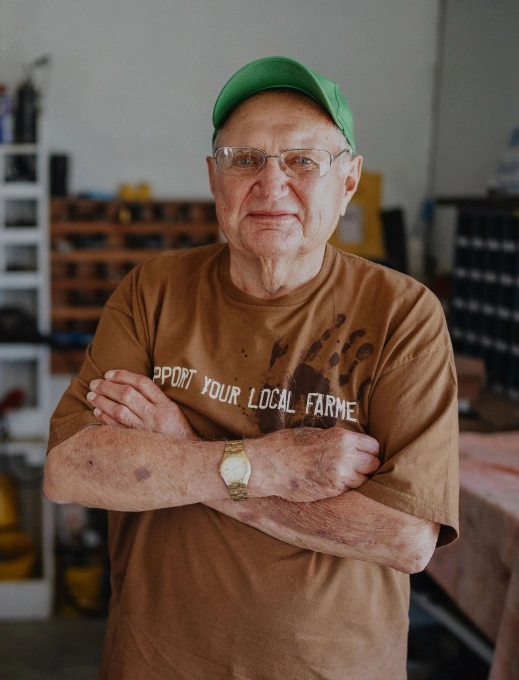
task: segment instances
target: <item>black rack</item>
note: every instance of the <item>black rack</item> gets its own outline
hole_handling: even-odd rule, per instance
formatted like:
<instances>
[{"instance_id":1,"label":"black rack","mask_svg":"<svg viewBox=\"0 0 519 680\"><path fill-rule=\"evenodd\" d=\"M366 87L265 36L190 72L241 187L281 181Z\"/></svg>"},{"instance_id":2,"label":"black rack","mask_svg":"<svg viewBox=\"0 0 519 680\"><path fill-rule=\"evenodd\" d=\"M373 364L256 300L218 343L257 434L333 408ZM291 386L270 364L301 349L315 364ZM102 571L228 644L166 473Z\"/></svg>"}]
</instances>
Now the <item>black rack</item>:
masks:
<instances>
[{"instance_id":1,"label":"black rack","mask_svg":"<svg viewBox=\"0 0 519 680\"><path fill-rule=\"evenodd\" d=\"M490 388L514 399L519 399L519 210L513 206L499 206L495 204L487 207L474 205L459 206L455 247L452 296L449 322L454 350L470 356L480 357L484 360Z\"/></svg>"}]
</instances>

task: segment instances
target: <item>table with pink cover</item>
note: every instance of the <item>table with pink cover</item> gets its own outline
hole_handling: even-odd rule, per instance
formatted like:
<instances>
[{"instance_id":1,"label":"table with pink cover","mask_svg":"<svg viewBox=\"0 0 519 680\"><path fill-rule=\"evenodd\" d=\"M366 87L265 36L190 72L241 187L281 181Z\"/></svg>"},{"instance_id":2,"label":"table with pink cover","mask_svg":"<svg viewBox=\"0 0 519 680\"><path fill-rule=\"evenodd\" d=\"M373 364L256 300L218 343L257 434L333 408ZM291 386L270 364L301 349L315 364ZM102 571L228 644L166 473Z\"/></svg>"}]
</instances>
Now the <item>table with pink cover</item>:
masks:
<instances>
[{"instance_id":1,"label":"table with pink cover","mask_svg":"<svg viewBox=\"0 0 519 680\"><path fill-rule=\"evenodd\" d=\"M489 680L519 680L519 432L487 434L464 432L460 434L460 537L455 543L436 551L426 571L445 590L458 606L495 645L495 650Z\"/></svg>"}]
</instances>

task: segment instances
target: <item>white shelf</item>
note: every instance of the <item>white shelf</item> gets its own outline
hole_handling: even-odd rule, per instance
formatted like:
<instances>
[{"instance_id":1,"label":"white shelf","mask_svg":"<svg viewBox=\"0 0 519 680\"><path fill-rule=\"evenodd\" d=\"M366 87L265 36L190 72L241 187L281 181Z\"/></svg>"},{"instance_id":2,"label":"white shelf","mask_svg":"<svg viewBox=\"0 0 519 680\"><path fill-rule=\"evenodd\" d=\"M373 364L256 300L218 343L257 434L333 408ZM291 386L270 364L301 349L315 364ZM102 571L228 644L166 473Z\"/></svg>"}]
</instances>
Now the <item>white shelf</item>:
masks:
<instances>
[{"instance_id":1,"label":"white shelf","mask_svg":"<svg viewBox=\"0 0 519 680\"><path fill-rule=\"evenodd\" d=\"M34 579L13 581L0 581L0 620L16 620L45 619L50 617L52 613L53 587L52 579L48 578Z\"/></svg>"},{"instance_id":2,"label":"white shelf","mask_svg":"<svg viewBox=\"0 0 519 680\"><path fill-rule=\"evenodd\" d=\"M0 228L0 244L9 245L31 245L40 243L42 239L42 230L37 225L30 227L8 227Z\"/></svg>"},{"instance_id":3,"label":"white shelf","mask_svg":"<svg viewBox=\"0 0 519 680\"><path fill-rule=\"evenodd\" d=\"M19 182L5 183L0 184L0 196L3 196L6 200L15 199L34 199L41 198L43 194L43 189L41 185L33 182Z\"/></svg>"},{"instance_id":4,"label":"white shelf","mask_svg":"<svg viewBox=\"0 0 519 680\"><path fill-rule=\"evenodd\" d=\"M11 361L18 360L25 361L36 360L38 359L42 348L40 345L28 343L0 343L0 361Z\"/></svg>"},{"instance_id":5,"label":"white shelf","mask_svg":"<svg viewBox=\"0 0 519 680\"><path fill-rule=\"evenodd\" d=\"M38 152L38 146L35 144L0 144L0 154L12 155L23 154L34 154Z\"/></svg>"},{"instance_id":6,"label":"white shelf","mask_svg":"<svg viewBox=\"0 0 519 680\"><path fill-rule=\"evenodd\" d=\"M43 466L46 458L47 440L36 438L28 438L24 439L16 439L5 441L0 444L0 453L7 455L16 455L23 456L28 465L36 467Z\"/></svg>"},{"instance_id":7,"label":"white shelf","mask_svg":"<svg viewBox=\"0 0 519 680\"><path fill-rule=\"evenodd\" d=\"M9 411L6 416L6 420L8 432L17 440L27 437L40 437L42 431L48 431L48 424L52 413L48 413L46 408L41 406L28 406ZM45 457L40 448L34 447L26 454L31 458L31 453L41 459Z\"/></svg>"},{"instance_id":8,"label":"white shelf","mask_svg":"<svg viewBox=\"0 0 519 680\"><path fill-rule=\"evenodd\" d=\"M0 273L0 288L9 289L29 289L40 288L44 283L42 275L38 273L30 272L7 272L3 273Z\"/></svg>"}]
</instances>

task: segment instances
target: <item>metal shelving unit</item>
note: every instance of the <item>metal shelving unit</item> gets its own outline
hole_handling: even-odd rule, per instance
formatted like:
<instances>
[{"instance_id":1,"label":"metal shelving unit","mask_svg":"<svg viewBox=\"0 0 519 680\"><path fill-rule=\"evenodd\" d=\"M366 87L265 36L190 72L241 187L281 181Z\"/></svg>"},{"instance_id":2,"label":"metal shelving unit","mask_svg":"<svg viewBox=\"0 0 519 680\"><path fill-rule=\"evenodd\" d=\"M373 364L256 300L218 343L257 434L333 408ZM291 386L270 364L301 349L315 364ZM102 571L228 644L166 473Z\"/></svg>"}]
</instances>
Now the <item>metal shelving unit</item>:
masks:
<instances>
[{"instance_id":1,"label":"metal shelving unit","mask_svg":"<svg viewBox=\"0 0 519 680\"><path fill-rule=\"evenodd\" d=\"M42 337L50 334L50 313L48 231L47 157L41 144L0 145L0 308L17 307L35 320L38 332ZM34 469L36 476L44 464L49 417L50 350L46 344L20 341L8 342L0 341L0 398L15 388L21 388L26 395L24 405L6 415L6 426L11 439L0 443L0 455L10 457L23 457L24 463ZM52 611L54 574L53 545L53 519L52 506L41 495L41 522L37 530L38 536L33 536L36 546L42 546L37 561L39 566L37 575L26 580L0 581L0 619L43 618L50 616Z\"/></svg>"}]
</instances>

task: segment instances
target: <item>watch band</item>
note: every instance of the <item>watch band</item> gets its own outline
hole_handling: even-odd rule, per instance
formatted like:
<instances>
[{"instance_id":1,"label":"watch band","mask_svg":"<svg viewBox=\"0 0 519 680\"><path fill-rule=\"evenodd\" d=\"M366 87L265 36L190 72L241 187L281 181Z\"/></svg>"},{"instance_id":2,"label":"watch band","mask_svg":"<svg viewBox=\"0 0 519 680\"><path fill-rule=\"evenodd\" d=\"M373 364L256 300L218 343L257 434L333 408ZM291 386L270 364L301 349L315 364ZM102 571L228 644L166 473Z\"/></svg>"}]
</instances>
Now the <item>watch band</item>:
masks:
<instances>
[{"instance_id":1,"label":"watch band","mask_svg":"<svg viewBox=\"0 0 519 680\"><path fill-rule=\"evenodd\" d=\"M236 501L248 500L248 496L247 485L243 482L239 482L237 483L232 483L227 485L231 498Z\"/></svg>"},{"instance_id":2,"label":"watch band","mask_svg":"<svg viewBox=\"0 0 519 680\"><path fill-rule=\"evenodd\" d=\"M246 455L244 451L243 444L243 440L227 440L225 446L224 455L236 454L242 456Z\"/></svg>"},{"instance_id":3,"label":"watch band","mask_svg":"<svg viewBox=\"0 0 519 680\"><path fill-rule=\"evenodd\" d=\"M248 500L247 482L230 482L227 486L231 499L235 501L239 501ZM237 455L244 458L249 462L243 447L243 440L228 440L225 445L224 454L222 461L229 455Z\"/></svg>"}]
</instances>

